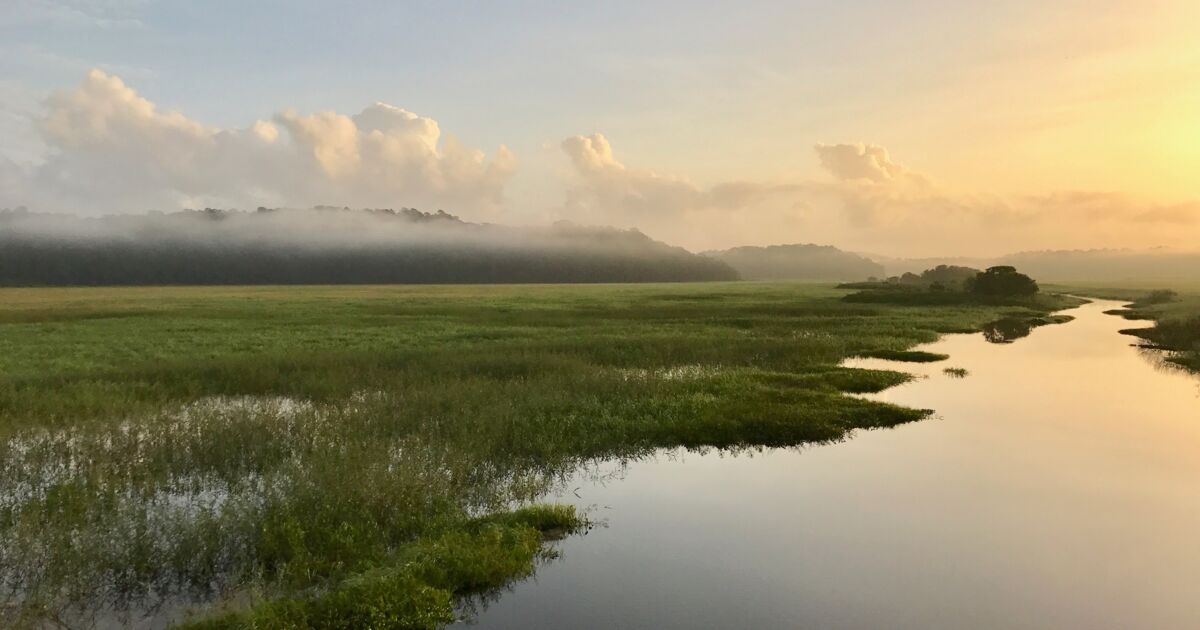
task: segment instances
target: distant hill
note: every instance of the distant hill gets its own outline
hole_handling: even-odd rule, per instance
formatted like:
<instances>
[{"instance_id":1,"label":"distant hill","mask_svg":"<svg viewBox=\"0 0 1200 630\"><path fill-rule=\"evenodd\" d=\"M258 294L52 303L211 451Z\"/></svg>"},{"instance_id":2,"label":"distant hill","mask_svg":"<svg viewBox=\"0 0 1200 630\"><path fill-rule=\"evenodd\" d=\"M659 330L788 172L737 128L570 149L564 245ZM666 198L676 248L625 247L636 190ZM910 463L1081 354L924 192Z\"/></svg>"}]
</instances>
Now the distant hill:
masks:
<instances>
[{"instance_id":1,"label":"distant hill","mask_svg":"<svg viewBox=\"0 0 1200 630\"><path fill-rule=\"evenodd\" d=\"M832 247L812 244L789 244L762 247L746 246L725 250L705 252L701 254L723 262L734 268L746 280L761 280L786 279L824 281L852 281L885 276L885 270L883 266L867 258Z\"/></svg>"},{"instance_id":2,"label":"distant hill","mask_svg":"<svg viewBox=\"0 0 1200 630\"><path fill-rule=\"evenodd\" d=\"M969 257L938 257L904 258L866 253L862 253L861 255L882 265L886 270L887 276L899 276L906 273L919 274L926 270L940 266L965 267L983 269L996 264L994 259Z\"/></svg>"},{"instance_id":3,"label":"distant hill","mask_svg":"<svg viewBox=\"0 0 1200 630\"><path fill-rule=\"evenodd\" d=\"M248 212L209 209L165 214L117 215L94 218L0 210L0 286L97 285L430 283L539 283L737 280L738 273L722 262L656 241L637 231L562 223L540 228L521 228L467 222L444 212L428 213L413 209L359 210L321 207L309 209L266 209Z\"/></svg>"},{"instance_id":4,"label":"distant hill","mask_svg":"<svg viewBox=\"0 0 1200 630\"><path fill-rule=\"evenodd\" d=\"M1001 257L996 264L1012 265L1040 280L1047 281L1099 280L1200 280L1200 252L1184 252L1169 250L1129 250L1099 249L1095 250L1067 250L1022 252Z\"/></svg>"}]
</instances>

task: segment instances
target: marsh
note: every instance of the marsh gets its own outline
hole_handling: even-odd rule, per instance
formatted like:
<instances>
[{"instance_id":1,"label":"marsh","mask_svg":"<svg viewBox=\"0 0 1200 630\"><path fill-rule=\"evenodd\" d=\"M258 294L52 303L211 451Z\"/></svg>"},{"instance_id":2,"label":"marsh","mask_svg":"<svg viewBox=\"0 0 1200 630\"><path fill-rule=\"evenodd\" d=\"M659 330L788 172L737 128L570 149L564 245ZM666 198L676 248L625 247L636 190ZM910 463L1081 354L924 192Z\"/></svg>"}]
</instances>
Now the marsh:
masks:
<instances>
[{"instance_id":1,"label":"marsh","mask_svg":"<svg viewBox=\"0 0 1200 630\"><path fill-rule=\"evenodd\" d=\"M1100 301L1068 311L1073 322L1036 328L1025 338L997 346L983 333L952 335L918 349L951 356L971 377L956 379L936 363L897 363L875 359L850 359L843 366L905 370L919 378L864 398L937 411L932 419L887 429L859 432L836 444L731 455L672 451L581 475L555 498L593 509L609 526L557 544L562 555L480 614L479 628L564 627L711 628L724 627L919 628L1189 628L1200 624L1192 578L1199 569L1200 489L1191 481L1200 476L1200 378L1180 369L1164 370L1117 332L1129 323L1103 311L1121 308L1121 303Z\"/></svg>"}]
</instances>

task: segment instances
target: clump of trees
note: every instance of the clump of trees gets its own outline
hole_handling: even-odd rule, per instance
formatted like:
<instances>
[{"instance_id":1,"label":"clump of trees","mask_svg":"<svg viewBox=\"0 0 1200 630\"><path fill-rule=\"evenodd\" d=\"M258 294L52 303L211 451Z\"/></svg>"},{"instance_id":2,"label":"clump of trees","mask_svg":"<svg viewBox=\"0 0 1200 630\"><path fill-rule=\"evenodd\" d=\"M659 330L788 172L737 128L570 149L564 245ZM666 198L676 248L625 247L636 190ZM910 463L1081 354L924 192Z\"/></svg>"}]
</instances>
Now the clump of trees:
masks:
<instances>
[{"instance_id":1,"label":"clump of trees","mask_svg":"<svg viewBox=\"0 0 1200 630\"><path fill-rule=\"evenodd\" d=\"M860 289L858 293L845 296L848 301L869 302L923 304L952 304L982 301L1021 301L1029 299L1038 293L1039 287L1033 279L1010 266L995 266L982 271L966 267L940 265L919 274L908 273L881 281L877 280L839 285L843 288Z\"/></svg>"},{"instance_id":2,"label":"clump of trees","mask_svg":"<svg viewBox=\"0 0 1200 630\"><path fill-rule=\"evenodd\" d=\"M907 272L897 276L892 276L882 279L872 276L865 282L849 283L842 285L847 288L876 288L884 285L894 287L914 289L926 289L934 291L962 291L966 284L981 272L977 269L969 267L942 264L926 270L919 274Z\"/></svg>"},{"instance_id":3,"label":"clump of trees","mask_svg":"<svg viewBox=\"0 0 1200 630\"><path fill-rule=\"evenodd\" d=\"M921 280L931 286L940 286L946 289L961 289L981 272L973 267L949 265L942 264L922 272L920 276Z\"/></svg>"},{"instance_id":4,"label":"clump of trees","mask_svg":"<svg viewBox=\"0 0 1200 630\"><path fill-rule=\"evenodd\" d=\"M967 280L964 286L965 290L980 295L998 297L1029 297L1039 293L1039 288L1036 282L1028 276L1019 272L1012 266L1002 265L991 267Z\"/></svg>"}]
</instances>

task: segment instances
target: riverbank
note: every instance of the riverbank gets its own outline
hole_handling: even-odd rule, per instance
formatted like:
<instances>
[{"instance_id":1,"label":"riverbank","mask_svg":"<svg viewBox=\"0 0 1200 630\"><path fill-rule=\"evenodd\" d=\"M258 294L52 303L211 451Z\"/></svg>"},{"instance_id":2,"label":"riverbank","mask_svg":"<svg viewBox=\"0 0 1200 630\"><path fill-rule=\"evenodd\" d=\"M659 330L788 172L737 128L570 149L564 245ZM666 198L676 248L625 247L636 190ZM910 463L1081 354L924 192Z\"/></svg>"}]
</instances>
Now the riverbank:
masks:
<instances>
[{"instance_id":1,"label":"riverbank","mask_svg":"<svg viewBox=\"0 0 1200 630\"><path fill-rule=\"evenodd\" d=\"M1142 285L1134 283L1113 287L1096 284L1070 287L1056 287L1082 296L1129 301L1130 305L1112 312L1129 320L1149 320L1156 324L1151 327L1128 328L1124 333L1144 340L1147 346L1168 351L1166 360L1200 372L1200 282L1179 282L1174 284L1164 283L1150 283Z\"/></svg>"},{"instance_id":2,"label":"riverbank","mask_svg":"<svg viewBox=\"0 0 1200 630\"><path fill-rule=\"evenodd\" d=\"M652 628L663 630L734 628L1060 629L1196 628L1200 618L1191 579L1200 567L1200 549L1193 542L1200 525L1200 487L1191 481L1200 475L1197 376L1178 369L1162 369L1157 352L1139 350L1117 331L1131 324L1106 313L1121 303L1096 301L1062 313L1076 318L1067 324L1038 327L1010 343L994 343L981 334L949 335L914 350L950 356L945 362L917 363L850 358L846 365L911 372L920 376L867 398L908 407L937 409L934 418L881 431L860 431L849 440L816 448L770 449L739 455L668 451L638 461L597 466L567 481L552 499L594 509L608 525L554 544L561 557L478 610L477 630ZM966 377L945 373L946 366L964 369Z\"/></svg>"},{"instance_id":3,"label":"riverbank","mask_svg":"<svg viewBox=\"0 0 1200 630\"><path fill-rule=\"evenodd\" d=\"M66 289L0 289L0 572L9 599L0 610L6 624L20 626L104 611L149 611L161 623L180 620L190 608L199 627L310 626L377 618L379 626L434 627L446 623L454 597L495 588L529 571L542 533L586 526L577 513L543 507L532 521L502 515L535 499L584 462L635 456L664 448L739 448L837 441L854 429L892 426L921 419L930 412L845 396L884 389L909 378L901 372L838 368L846 357L904 351L948 332L979 330L1002 317L1037 318L1068 302L1051 298L1025 306L958 305L939 307L848 303L835 288L795 284L716 283L688 285Z\"/></svg>"}]
</instances>

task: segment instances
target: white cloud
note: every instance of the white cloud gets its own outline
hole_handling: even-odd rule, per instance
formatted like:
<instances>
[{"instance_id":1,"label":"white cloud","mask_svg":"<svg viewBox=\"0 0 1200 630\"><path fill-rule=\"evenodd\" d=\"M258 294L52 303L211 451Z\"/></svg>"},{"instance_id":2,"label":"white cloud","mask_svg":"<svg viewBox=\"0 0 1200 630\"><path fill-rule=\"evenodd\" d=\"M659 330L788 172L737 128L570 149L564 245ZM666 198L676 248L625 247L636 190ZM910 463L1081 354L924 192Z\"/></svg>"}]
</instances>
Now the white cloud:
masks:
<instances>
[{"instance_id":1,"label":"white cloud","mask_svg":"<svg viewBox=\"0 0 1200 630\"><path fill-rule=\"evenodd\" d=\"M204 207L306 206L321 204L378 207L442 208L471 217L505 207L504 194L516 170L516 158L502 145L490 157L444 132L435 120L380 102L351 115L334 112L299 113L289 109L241 128L218 128L160 108L111 74L93 69L78 87L51 95L41 106L0 107L0 129L34 121L45 153L31 162L12 152L0 156L0 206L90 214ZM641 228L651 236L697 249L799 241L829 243L852 249L905 255L975 253L988 255L1033 248L1190 245L1200 240L1200 202L1153 203L1109 192L1065 192L1025 196L967 195L947 192L896 160L882 146L866 144L815 145L814 149L825 178L780 180L767 177L696 184L686 178L625 164L603 134L568 137L560 146L571 166L564 202L553 210L556 217L589 223Z\"/></svg>"},{"instance_id":2,"label":"white cloud","mask_svg":"<svg viewBox=\"0 0 1200 630\"><path fill-rule=\"evenodd\" d=\"M574 183L569 188L560 216L574 220L639 228L655 237L697 248L707 248L751 229L760 228L768 223L780 228L795 229L798 217L803 213L804 204L788 198L796 192L793 185L738 181L724 182L704 189L683 178L627 167L617 159L607 138L598 133L589 136L572 136L560 144L574 167ZM770 216L745 212L765 207L772 208ZM728 229L742 222L753 224L747 228Z\"/></svg>"},{"instance_id":3,"label":"white cloud","mask_svg":"<svg viewBox=\"0 0 1200 630\"><path fill-rule=\"evenodd\" d=\"M604 135L597 133L590 136L574 136L563 141L562 147L576 168L576 185L569 190L568 211L587 212L610 216L614 213L629 219L650 219L656 217L670 217L681 212L711 209L736 210L748 204L795 191L795 185L740 181L723 182L707 188L700 187L683 178L660 174L653 171L628 168L615 158L611 145Z\"/></svg>"},{"instance_id":4,"label":"white cloud","mask_svg":"<svg viewBox=\"0 0 1200 630\"><path fill-rule=\"evenodd\" d=\"M822 167L839 180L884 183L906 182L924 185L928 181L899 164L892 161L886 149L882 146L858 143L852 144L834 144L830 145L817 143L815 149Z\"/></svg>"},{"instance_id":5,"label":"white cloud","mask_svg":"<svg viewBox=\"0 0 1200 630\"><path fill-rule=\"evenodd\" d=\"M669 216L675 213L704 206L708 201L706 195L694 185L682 179L634 169L628 169L615 158L610 143L601 133L588 136L574 136L563 141L562 148L574 164L579 182L569 190L568 212L573 215L583 215L591 220L633 220L652 223L656 216Z\"/></svg>"},{"instance_id":6,"label":"white cloud","mask_svg":"<svg viewBox=\"0 0 1200 630\"><path fill-rule=\"evenodd\" d=\"M1200 201L1158 205L1115 193L1077 192L1024 197L952 194L934 185L929 178L894 161L884 147L867 144L815 145L816 156L830 178L792 181L729 181L703 187L681 178L627 167L615 157L612 146L603 135L570 137L561 144L574 168L576 184L569 189L562 215L594 222L608 221L641 228L653 236L699 249L736 245L793 242L821 242L859 250L902 255L955 254L1001 254L1022 249L1039 248L1175 245L1194 246L1200 224Z\"/></svg>"},{"instance_id":7,"label":"white cloud","mask_svg":"<svg viewBox=\"0 0 1200 630\"><path fill-rule=\"evenodd\" d=\"M515 157L502 145L491 160L481 151L468 148L452 136L443 136L436 121L379 102L352 116L327 111L304 115L289 110L241 129L223 129L205 125L180 113L161 110L115 76L93 69L77 88L51 95L37 123L49 153L44 163L37 167L22 199L6 204L87 213L207 206L310 205L321 203L381 207L444 207L464 212L491 210L502 202L504 189L516 168Z\"/></svg>"}]
</instances>

